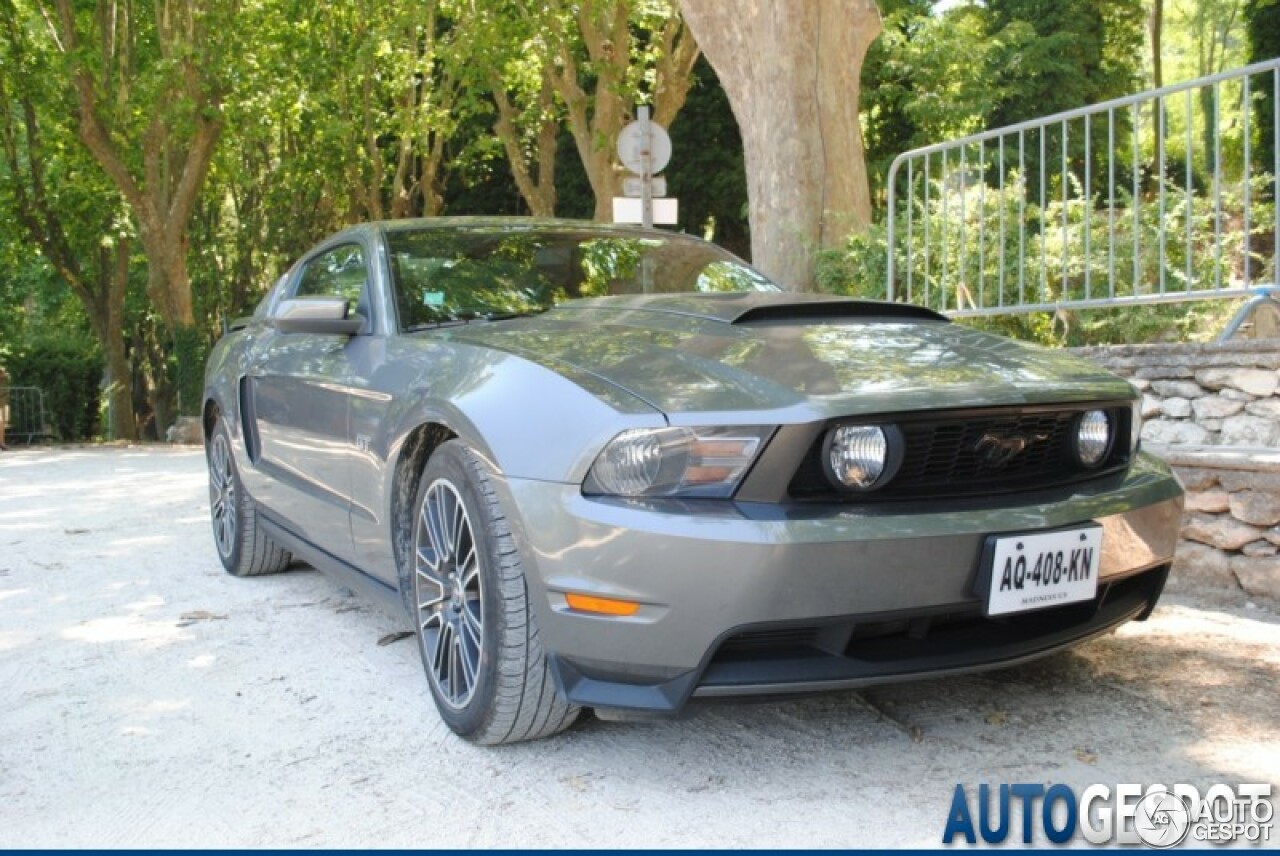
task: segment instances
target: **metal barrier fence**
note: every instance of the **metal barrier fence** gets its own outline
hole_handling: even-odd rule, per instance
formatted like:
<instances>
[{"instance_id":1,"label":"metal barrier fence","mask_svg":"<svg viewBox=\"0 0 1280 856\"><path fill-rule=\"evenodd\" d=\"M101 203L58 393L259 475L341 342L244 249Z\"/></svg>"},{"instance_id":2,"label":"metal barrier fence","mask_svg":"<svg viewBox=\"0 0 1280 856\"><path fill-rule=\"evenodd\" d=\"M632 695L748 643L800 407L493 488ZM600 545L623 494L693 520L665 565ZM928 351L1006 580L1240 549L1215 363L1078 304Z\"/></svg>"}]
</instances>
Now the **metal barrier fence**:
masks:
<instances>
[{"instance_id":1,"label":"metal barrier fence","mask_svg":"<svg viewBox=\"0 0 1280 856\"><path fill-rule=\"evenodd\" d=\"M39 387L0 387L0 403L7 402L8 411L5 429L5 443L12 445L17 438L24 438L27 445L37 439L54 436L48 422L43 392Z\"/></svg>"},{"instance_id":2,"label":"metal barrier fence","mask_svg":"<svg viewBox=\"0 0 1280 856\"><path fill-rule=\"evenodd\" d=\"M888 175L887 298L919 303L957 317L1252 296L1275 286L1280 216L1280 58L1234 70L913 150L895 158Z\"/></svg>"}]
</instances>

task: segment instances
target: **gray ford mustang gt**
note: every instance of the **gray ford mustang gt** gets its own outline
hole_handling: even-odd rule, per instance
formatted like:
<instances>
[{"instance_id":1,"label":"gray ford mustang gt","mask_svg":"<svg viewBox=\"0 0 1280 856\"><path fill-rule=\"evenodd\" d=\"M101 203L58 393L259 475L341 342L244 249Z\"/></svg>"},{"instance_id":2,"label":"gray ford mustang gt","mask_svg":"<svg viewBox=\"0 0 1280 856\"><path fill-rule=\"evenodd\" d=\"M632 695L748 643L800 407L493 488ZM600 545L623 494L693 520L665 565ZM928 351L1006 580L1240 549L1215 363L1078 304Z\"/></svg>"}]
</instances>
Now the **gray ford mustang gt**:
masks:
<instances>
[{"instance_id":1,"label":"gray ford mustang gt","mask_svg":"<svg viewBox=\"0 0 1280 856\"><path fill-rule=\"evenodd\" d=\"M204 418L214 539L223 565L236 577L271 573L299 558L403 609L412 620L435 705L454 732L485 745L544 737L570 726L581 707L658 714L679 711L690 699L816 691L1004 666L1056 651L1152 612L1174 553L1183 492L1164 464L1139 451L1136 394L1131 385L1076 358L961 327L924 308L785 292L746 264L707 242L664 232L562 221L461 218L374 223L352 227L322 242L283 276L256 310L218 343L207 366Z\"/></svg>"}]
</instances>

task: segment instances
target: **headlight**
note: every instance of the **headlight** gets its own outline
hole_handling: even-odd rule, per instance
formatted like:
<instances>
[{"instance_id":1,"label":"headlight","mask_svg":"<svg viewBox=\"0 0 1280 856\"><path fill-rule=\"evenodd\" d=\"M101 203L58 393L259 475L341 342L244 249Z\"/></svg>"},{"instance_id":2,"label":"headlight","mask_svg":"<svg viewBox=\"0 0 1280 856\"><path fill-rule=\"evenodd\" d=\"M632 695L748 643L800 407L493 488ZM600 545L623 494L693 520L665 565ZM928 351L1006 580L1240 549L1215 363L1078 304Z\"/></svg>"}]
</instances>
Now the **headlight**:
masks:
<instances>
[{"instance_id":1,"label":"headlight","mask_svg":"<svg viewBox=\"0 0 1280 856\"><path fill-rule=\"evenodd\" d=\"M726 497L731 495L761 449L772 428L763 426L746 427L633 429L625 431L613 438L598 455L583 486L584 494L635 497L648 496Z\"/></svg>"},{"instance_id":2,"label":"headlight","mask_svg":"<svg viewBox=\"0 0 1280 856\"><path fill-rule=\"evenodd\" d=\"M837 487L865 491L886 483L894 475L901 460L903 444L899 430L894 426L863 425L838 427L830 431L824 444L823 455L829 480Z\"/></svg>"},{"instance_id":3,"label":"headlight","mask_svg":"<svg viewBox=\"0 0 1280 856\"><path fill-rule=\"evenodd\" d=\"M1132 403L1131 424L1130 456L1136 455L1140 447L1142 426L1142 404L1140 399Z\"/></svg>"},{"instance_id":4,"label":"headlight","mask_svg":"<svg viewBox=\"0 0 1280 856\"><path fill-rule=\"evenodd\" d=\"M1085 413L1078 422L1074 446L1077 459L1085 467L1094 468L1103 462L1111 448L1113 436L1112 418L1105 410L1092 410Z\"/></svg>"}]
</instances>

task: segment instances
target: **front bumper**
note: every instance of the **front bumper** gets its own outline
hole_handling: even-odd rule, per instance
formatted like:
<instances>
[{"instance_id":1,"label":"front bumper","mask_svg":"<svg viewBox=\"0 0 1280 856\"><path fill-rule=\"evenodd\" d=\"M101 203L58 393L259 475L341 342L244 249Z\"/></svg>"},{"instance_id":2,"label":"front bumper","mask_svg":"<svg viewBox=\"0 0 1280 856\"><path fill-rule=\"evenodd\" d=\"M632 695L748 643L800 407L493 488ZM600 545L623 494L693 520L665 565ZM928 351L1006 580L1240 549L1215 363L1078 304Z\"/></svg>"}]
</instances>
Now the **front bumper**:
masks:
<instances>
[{"instance_id":1,"label":"front bumper","mask_svg":"<svg viewBox=\"0 0 1280 856\"><path fill-rule=\"evenodd\" d=\"M512 479L504 485L520 515L511 515L526 565L532 607L562 693L577 704L668 712L677 710L691 697L808 691L1005 665L1051 652L1148 613L1159 595L1176 545L1183 492L1164 464L1143 454L1127 472L1054 495L1031 493L937 507L896 504L886 507L748 505L718 502L648 504L583 498L577 486ZM984 541L989 534L1046 530L1094 521L1104 528L1098 597L1092 602L986 620L974 588ZM608 617L572 612L564 600L568 591L636 601L643 605L633 617Z\"/></svg>"}]
</instances>

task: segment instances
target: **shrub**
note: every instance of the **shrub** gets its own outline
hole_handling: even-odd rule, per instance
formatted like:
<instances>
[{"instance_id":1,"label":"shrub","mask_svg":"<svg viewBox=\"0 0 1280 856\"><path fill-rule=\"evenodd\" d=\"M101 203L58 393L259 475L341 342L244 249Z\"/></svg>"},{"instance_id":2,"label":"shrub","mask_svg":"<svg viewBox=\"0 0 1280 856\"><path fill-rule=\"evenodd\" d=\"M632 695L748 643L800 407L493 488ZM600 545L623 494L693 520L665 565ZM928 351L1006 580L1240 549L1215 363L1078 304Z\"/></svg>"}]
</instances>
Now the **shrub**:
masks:
<instances>
[{"instance_id":1,"label":"shrub","mask_svg":"<svg viewBox=\"0 0 1280 856\"><path fill-rule=\"evenodd\" d=\"M1080 301L1190 291L1208 298L1192 302L1136 305L1024 315L1009 313L968 321L975 326L1056 345L1209 336L1219 331L1240 301L1216 299L1213 290L1241 286L1246 265L1253 284L1275 281L1275 261L1268 244L1276 204L1264 198L1271 176L1253 176L1249 253L1245 255L1243 184L1225 185L1220 204L1210 196L1192 196L1190 204L1181 188L1167 183L1163 212L1156 192L1139 198L1137 207L1127 187L1117 186L1114 201L1096 189L1088 200L1073 175L1065 201L1056 190L1041 209L1014 171L1002 189L979 181L931 180L927 203L922 192L897 214L894 239L895 297L941 310ZM820 254L817 264L817 287L832 293L877 299L887 296L887 229L882 222L851 238L845 248Z\"/></svg>"},{"instance_id":2,"label":"shrub","mask_svg":"<svg viewBox=\"0 0 1280 856\"><path fill-rule=\"evenodd\" d=\"M18 343L7 359L6 366L12 386L37 387L43 391L46 420L57 438L64 441L91 439L99 432L100 384L103 369L102 356L95 342L83 335L42 333Z\"/></svg>"}]
</instances>

